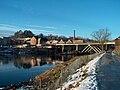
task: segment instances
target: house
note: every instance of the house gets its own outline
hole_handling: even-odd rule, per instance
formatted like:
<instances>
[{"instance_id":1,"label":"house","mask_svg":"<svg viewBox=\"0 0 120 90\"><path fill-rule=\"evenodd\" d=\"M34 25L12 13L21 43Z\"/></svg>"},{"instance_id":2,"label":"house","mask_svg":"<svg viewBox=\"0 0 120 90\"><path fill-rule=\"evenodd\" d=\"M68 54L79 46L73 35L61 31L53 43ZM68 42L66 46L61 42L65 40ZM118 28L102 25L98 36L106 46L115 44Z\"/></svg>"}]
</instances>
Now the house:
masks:
<instances>
[{"instance_id":1,"label":"house","mask_svg":"<svg viewBox=\"0 0 120 90\"><path fill-rule=\"evenodd\" d=\"M65 43L68 44L72 44L72 42L73 41L69 40Z\"/></svg>"},{"instance_id":2,"label":"house","mask_svg":"<svg viewBox=\"0 0 120 90\"><path fill-rule=\"evenodd\" d=\"M30 40L30 45L37 45L37 37L33 36Z\"/></svg>"},{"instance_id":3,"label":"house","mask_svg":"<svg viewBox=\"0 0 120 90\"><path fill-rule=\"evenodd\" d=\"M64 44L65 42L61 39L59 43L60 44Z\"/></svg>"},{"instance_id":4,"label":"house","mask_svg":"<svg viewBox=\"0 0 120 90\"><path fill-rule=\"evenodd\" d=\"M51 44L50 41L47 41L46 44Z\"/></svg>"},{"instance_id":5,"label":"house","mask_svg":"<svg viewBox=\"0 0 120 90\"><path fill-rule=\"evenodd\" d=\"M37 43L37 38L34 36L33 36L30 41L30 45L36 45Z\"/></svg>"},{"instance_id":6,"label":"house","mask_svg":"<svg viewBox=\"0 0 120 90\"><path fill-rule=\"evenodd\" d=\"M35 46L40 47L41 47L41 38L36 37L38 36L33 36L30 41L30 45L33 46L37 47Z\"/></svg>"},{"instance_id":7,"label":"house","mask_svg":"<svg viewBox=\"0 0 120 90\"><path fill-rule=\"evenodd\" d=\"M32 38L12 38L15 42L15 44L20 45L30 43L30 39Z\"/></svg>"},{"instance_id":8,"label":"house","mask_svg":"<svg viewBox=\"0 0 120 90\"><path fill-rule=\"evenodd\" d=\"M119 37L115 39L115 48L116 50L120 49L120 35Z\"/></svg>"},{"instance_id":9,"label":"house","mask_svg":"<svg viewBox=\"0 0 120 90\"><path fill-rule=\"evenodd\" d=\"M40 40L41 42L41 38L38 38L37 45L37 47L40 47L41 45Z\"/></svg>"},{"instance_id":10,"label":"house","mask_svg":"<svg viewBox=\"0 0 120 90\"><path fill-rule=\"evenodd\" d=\"M74 40L74 42L72 43L77 44L82 44L83 42L83 40Z\"/></svg>"},{"instance_id":11,"label":"house","mask_svg":"<svg viewBox=\"0 0 120 90\"><path fill-rule=\"evenodd\" d=\"M59 42L57 40L53 40L52 43L53 44L57 44Z\"/></svg>"}]
</instances>

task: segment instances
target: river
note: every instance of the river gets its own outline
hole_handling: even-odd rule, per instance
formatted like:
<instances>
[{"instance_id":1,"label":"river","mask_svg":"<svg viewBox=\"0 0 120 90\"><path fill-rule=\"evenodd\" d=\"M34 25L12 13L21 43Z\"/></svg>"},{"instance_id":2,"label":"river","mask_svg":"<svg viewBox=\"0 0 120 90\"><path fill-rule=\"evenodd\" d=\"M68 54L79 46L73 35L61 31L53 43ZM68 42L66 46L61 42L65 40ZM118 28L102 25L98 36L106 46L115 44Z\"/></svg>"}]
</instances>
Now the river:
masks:
<instances>
[{"instance_id":1,"label":"river","mask_svg":"<svg viewBox=\"0 0 120 90\"><path fill-rule=\"evenodd\" d=\"M0 87L3 86L4 86L12 84L17 84L21 82L25 82L29 80L34 78L34 77L43 73L47 70L48 70L56 66L57 65L59 65L56 62L64 61L69 59L73 56L54 56L36 55L38 56L34 55L30 55L20 56L22 55L17 56L13 56L9 55L11 56L0 56Z\"/></svg>"}]
</instances>

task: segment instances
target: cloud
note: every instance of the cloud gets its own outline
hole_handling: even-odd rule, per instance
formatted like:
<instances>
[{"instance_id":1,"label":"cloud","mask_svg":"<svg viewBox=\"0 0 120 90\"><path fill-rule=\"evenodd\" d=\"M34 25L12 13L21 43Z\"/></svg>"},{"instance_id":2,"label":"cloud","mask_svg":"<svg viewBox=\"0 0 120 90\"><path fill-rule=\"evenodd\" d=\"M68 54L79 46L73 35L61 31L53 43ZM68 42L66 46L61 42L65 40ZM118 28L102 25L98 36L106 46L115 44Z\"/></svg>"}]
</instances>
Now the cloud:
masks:
<instances>
[{"instance_id":1,"label":"cloud","mask_svg":"<svg viewBox=\"0 0 120 90\"><path fill-rule=\"evenodd\" d=\"M37 35L41 33L46 34L44 35L53 34L55 33L54 30L51 29L55 29L55 27L51 27L45 26L46 27L34 25L30 26L31 25L22 26L18 25L20 26L16 25L18 26L14 25L6 24L0 24L0 36L8 36L12 35L17 31L21 30L25 31L23 30L28 30L32 31L35 35ZM36 27L38 28L35 28Z\"/></svg>"},{"instance_id":2,"label":"cloud","mask_svg":"<svg viewBox=\"0 0 120 90\"><path fill-rule=\"evenodd\" d=\"M52 31L43 29L39 29L29 28L24 28L21 30L29 30L33 32L33 33L37 35L41 33L45 34L49 34L54 32Z\"/></svg>"},{"instance_id":3,"label":"cloud","mask_svg":"<svg viewBox=\"0 0 120 90\"><path fill-rule=\"evenodd\" d=\"M17 26L6 24L0 24L0 27L4 27L11 28L17 28Z\"/></svg>"},{"instance_id":4,"label":"cloud","mask_svg":"<svg viewBox=\"0 0 120 90\"><path fill-rule=\"evenodd\" d=\"M33 25L28 25L28 27L36 28L40 28L49 29L56 29L56 27L49 26L45 26Z\"/></svg>"},{"instance_id":5,"label":"cloud","mask_svg":"<svg viewBox=\"0 0 120 90\"><path fill-rule=\"evenodd\" d=\"M0 24L0 35L3 36L9 36L14 34L17 29L18 28L12 25Z\"/></svg>"}]
</instances>

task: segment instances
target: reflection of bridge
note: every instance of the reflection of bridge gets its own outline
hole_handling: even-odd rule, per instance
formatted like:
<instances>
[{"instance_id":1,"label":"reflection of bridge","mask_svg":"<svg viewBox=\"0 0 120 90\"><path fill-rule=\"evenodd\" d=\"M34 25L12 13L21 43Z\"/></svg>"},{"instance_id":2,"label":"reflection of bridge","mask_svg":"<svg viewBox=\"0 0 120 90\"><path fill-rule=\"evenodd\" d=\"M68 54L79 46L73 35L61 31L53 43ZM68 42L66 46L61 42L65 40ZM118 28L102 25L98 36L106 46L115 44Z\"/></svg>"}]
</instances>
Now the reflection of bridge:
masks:
<instances>
[{"instance_id":1,"label":"reflection of bridge","mask_svg":"<svg viewBox=\"0 0 120 90\"><path fill-rule=\"evenodd\" d=\"M61 48L62 51L60 51L64 54L65 53L69 54L76 53L98 53L102 52L102 46L103 46L103 50L109 50L111 46L114 47L115 42L106 42L108 43L104 43L104 45L103 45L100 43L88 43L74 44L75 43L71 44L55 44L56 48Z\"/></svg>"}]
</instances>

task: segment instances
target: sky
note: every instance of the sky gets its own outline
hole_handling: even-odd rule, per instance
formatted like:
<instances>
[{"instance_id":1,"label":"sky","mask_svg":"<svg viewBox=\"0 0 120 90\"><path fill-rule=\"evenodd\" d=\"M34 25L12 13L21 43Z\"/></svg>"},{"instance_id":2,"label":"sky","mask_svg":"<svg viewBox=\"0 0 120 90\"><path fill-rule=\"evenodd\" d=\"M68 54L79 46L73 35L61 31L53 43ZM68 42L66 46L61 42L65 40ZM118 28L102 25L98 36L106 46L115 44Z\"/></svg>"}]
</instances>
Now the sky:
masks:
<instances>
[{"instance_id":1,"label":"sky","mask_svg":"<svg viewBox=\"0 0 120 90\"><path fill-rule=\"evenodd\" d=\"M75 29L76 33L76 37L77 36L88 38L91 38L91 33L100 29L104 29L107 28L111 34L111 39L114 39L120 36L120 0L0 0L0 36L8 36L13 35L16 31L23 30L31 30L34 34L38 35L38 34L42 33L45 35L51 34L56 35L73 36L73 32Z\"/></svg>"}]
</instances>

